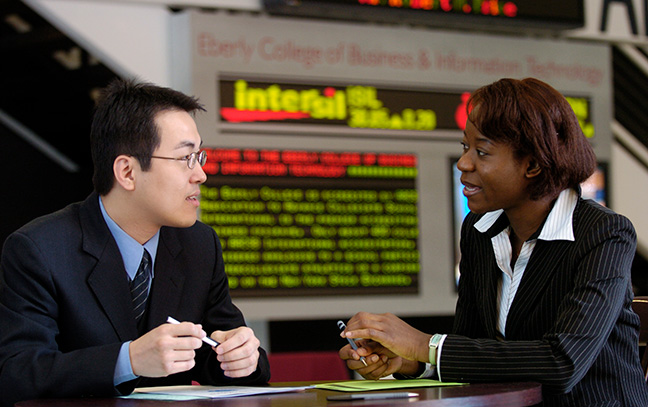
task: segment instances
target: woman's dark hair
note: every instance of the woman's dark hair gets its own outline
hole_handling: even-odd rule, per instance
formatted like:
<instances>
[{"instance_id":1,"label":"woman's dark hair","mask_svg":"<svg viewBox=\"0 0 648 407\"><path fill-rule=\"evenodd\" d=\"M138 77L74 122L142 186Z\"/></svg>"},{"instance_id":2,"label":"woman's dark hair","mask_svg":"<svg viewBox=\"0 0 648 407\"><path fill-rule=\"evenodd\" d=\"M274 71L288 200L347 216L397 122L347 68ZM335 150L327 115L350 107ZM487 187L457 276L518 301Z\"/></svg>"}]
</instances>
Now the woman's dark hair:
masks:
<instances>
[{"instance_id":1,"label":"woman's dark hair","mask_svg":"<svg viewBox=\"0 0 648 407\"><path fill-rule=\"evenodd\" d=\"M501 142L510 145L519 159L529 156L537 163L541 171L535 182L528 187L532 200L545 196L555 196L568 187L576 188L594 172L597 164L594 152L582 131L575 113L566 99L557 91L549 85L532 77L520 80L506 78L476 90L467 102L468 118L482 135L496 142Z\"/></svg>"},{"instance_id":2,"label":"woman's dark hair","mask_svg":"<svg viewBox=\"0 0 648 407\"><path fill-rule=\"evenodd\" d=\"M133 80L113 80L103 91L96 107L90 131L91 153L94 166L93 182L95 191L101 195L108 194L114 185L113 162L120 155L128 155L136 157L145 171L150 168L151 156L160 143L158 130L154 120L159 112L170 110L182 110L191 114L204 109L197 99L171 89L157 86L149 83L137 83Z\"/></svg>"}]
</instances>

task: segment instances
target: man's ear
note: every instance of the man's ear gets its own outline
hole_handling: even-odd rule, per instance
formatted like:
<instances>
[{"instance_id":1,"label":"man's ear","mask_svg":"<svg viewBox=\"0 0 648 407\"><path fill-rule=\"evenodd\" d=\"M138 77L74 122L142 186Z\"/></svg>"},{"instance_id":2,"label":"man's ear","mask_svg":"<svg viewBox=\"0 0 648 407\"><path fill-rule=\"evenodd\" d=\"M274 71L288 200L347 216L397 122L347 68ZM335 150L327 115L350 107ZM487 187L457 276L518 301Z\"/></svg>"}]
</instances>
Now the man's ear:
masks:
<instances>
[{"instance_id":1,"label":"man's ear","mask_svg":"<svg viewBox=\"0 0 648 407\"><path fill-rule=\"evenodd\" d=\"M541 172L542 171L539 165L535 160L531 159L527 168L526 173L526 177L528 178L532 178L538 176Z\"/></svg>"},{"instance_id":2,"label":"man's ear","mask_svg":"<svg viewBox=\"0 0 648 407\"><path fill-rule=\"evenodd\" d=\"M139 168L139 164L134 156L120 155L115 160L113 164L113 171L116 183L120 185L124 190L131 191L135 189L135 174L136 168Z\"/></svg>"}]
</instances>

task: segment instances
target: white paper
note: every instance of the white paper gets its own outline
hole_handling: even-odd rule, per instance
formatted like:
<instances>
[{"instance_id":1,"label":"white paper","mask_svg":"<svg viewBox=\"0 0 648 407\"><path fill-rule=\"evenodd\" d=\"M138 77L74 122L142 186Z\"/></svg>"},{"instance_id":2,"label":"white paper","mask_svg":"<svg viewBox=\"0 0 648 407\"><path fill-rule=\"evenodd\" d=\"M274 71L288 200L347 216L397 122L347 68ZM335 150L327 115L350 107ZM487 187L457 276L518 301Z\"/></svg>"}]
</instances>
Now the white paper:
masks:
<instances>
[{"instance_id":1,"label":"white paper","mask_svg":"<svg viewBox=\"0 0 648 407\"><path fill-rule=\"evenodd\" d=\"M185 386L176 386L156 387L136 388L131 396L126 396L123 398L148 399L154 399L159 400L163 399L174 400L179 400L200 399L202 398L213 399L238 397L264 394L269 394L302 391L314 386L288 387L259 387L237 386L205 386L187 385Z\"/></svg>"}]
</instances>

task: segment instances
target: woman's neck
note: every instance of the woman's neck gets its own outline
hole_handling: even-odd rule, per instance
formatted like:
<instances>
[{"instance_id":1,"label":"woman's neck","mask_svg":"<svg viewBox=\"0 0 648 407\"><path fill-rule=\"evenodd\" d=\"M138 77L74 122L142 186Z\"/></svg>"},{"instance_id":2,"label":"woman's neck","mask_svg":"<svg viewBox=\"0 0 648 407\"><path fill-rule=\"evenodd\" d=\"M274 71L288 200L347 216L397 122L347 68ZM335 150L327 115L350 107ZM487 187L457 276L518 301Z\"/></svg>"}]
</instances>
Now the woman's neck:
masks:
<instances>
[{"instance_id":1,"label":"woman's neck","mask_svg":"<svg viewBox=\"0 0 648 407\"><path fill-rule=\"evenodd\" d=\"M512 239L519 240L519 247L534 234L542 224L552 209L555 198L547 196L536 200L529 200L527 204L514 210L509 210L505 211L510 223Z\"/></svg>"}]
</instances>

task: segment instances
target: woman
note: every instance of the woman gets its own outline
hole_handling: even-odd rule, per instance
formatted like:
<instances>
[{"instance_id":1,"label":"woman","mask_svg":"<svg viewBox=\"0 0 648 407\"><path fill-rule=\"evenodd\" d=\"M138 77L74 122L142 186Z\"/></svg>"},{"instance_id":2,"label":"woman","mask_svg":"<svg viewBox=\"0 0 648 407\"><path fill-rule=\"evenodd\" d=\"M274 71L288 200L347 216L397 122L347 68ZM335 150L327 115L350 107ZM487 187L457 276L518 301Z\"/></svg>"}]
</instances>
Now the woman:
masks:
<instances>
[{"instance_id":1,"label":"woman","mask_svg":"<svg viewBox=\"0 0 648 407\"><path fill-rule=\"evenodd\" d=\"M393 374L397 377L436 377L443 381L479 382L534 381L542 383L544 406L648 406L648 390L642 374L638 353L639 318L631 309L632 298L630 269L636 246L635 231L628 219L581 197L579 185L592 174L596 166L595 156L569 104L561 94L545 83L530 78L522 80L504 79L474 91L468 102L468 118L462 143L463 152L458 164L470 211L462 226L459 293L453 333L432 335L417 330L391 314L378 315L361 312L352 317L342 335L348 338L362 338L358 352L345 345L339 352L349 367L366 378L375 379Z\"/></svg>"}]
</instances>

